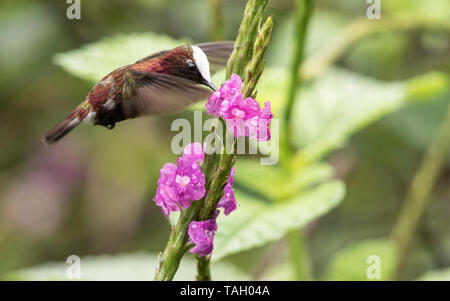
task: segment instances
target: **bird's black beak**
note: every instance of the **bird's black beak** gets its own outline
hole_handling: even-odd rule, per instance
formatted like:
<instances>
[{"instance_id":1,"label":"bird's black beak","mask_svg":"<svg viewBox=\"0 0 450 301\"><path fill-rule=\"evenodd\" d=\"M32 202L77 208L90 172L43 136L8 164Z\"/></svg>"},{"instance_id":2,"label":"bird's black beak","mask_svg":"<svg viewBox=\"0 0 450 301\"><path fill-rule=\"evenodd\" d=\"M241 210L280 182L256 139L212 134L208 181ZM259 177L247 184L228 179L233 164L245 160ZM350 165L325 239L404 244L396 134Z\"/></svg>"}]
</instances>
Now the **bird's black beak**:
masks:
<instances>
[{"instance_id":1,"label":"bird's black beak","mask_svg":"<svg viewBox=\"0 0 450 301\"><path fill-rule=\"evenodd\" d=\"M212 82L205 81L204 84L210 88L214 91L217 91L218 90Z\"/></svg>"}]
</instances>

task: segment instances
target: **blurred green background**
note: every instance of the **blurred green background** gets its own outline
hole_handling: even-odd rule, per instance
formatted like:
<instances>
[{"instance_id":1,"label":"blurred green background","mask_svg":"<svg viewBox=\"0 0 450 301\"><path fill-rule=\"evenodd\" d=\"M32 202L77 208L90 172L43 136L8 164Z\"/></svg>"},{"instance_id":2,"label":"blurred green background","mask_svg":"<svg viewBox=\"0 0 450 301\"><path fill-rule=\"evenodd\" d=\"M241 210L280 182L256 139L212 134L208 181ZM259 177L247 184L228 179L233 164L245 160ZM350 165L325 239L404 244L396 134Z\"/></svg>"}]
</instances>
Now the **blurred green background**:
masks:
<instances>
[{"instance_id":1,"label":"blurred green background","mask_svg":"<svg viewBox=\"0 0 450 301\"><path fill-rule=\"evenodd\" d=\"M81 20L67 20L65 1L36 1L2 0L0 6L0 138L0 279L64 279L65 259L70 255L87 256L83 279L151 279L158 252L163 250L171 228L153 201L159 170L164 163L176 160L170 149L172 119L180 117L192 119L192 111L187 110L175 116L142 118L121 123L111 132L101 127L79 127L55 146L45 149L40 140L45 132L74 108L85 96L96 80L118 66L132 62L159 49L185 43L212 41L215 16L209 0L188 0L81 1ZM394 255L387 242L414 174L427 147L444 116L449 101L450 41L450 4L447 0L415 1L381 0L383 25L377 26L365 17L368 6L365 1L343 0L316 0L307 40L304 74L312 76L299 95L293 126L299 152L293 172L286 175L277 167L260 167L257 160L239 159L236 174L240 206L235 216L219 225L216 249L218 262L213 265L213 279L292 279L286 232L302 227L302 250L310 279L366 280L366 255L377 254L382 258L382 273L390 271ZM450 267L450 166L447 160L414 238L412 250L399 279L443 277L450 274L432 272ZM259 85L258 100L272 100L275 118L279 118L285 100L287 72L292 54L294 0L269 1L267 13L273 16L275 26L268 52L265 74ZM244 0L223 0L219 36L230 41L236 36L245 4ZM293 221L284 225L270 224L269 216L253 222L256 233L246 226L230 230L235 220L248 221L254 212L265 212L276 199L280 208L279 219L288 211ZM313 200L302 201L287 211L284 200L316 192L316 186L334 196L321 207ZM180 279L193 279L193 258L187 257L180 272ZM256 237L265 222L274 233L243 245L238 238ZM321 69L328 53L339 54ZM277 178L268 185L263 178Z\"/></svg>"}]
</instances>

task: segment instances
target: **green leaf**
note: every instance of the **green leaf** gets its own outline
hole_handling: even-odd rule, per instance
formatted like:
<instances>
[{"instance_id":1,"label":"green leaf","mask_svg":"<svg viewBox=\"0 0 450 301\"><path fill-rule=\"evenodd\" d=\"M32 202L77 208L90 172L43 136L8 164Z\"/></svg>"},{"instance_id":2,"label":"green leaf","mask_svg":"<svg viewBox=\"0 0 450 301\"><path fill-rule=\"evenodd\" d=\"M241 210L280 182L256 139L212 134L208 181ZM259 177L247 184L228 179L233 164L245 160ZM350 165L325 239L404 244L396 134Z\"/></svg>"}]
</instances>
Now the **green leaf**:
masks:
<instances>
[{"instance_id":1,"label":"green leaf","mask_svg":"<svg viewBox=\"0 0 450 301\"><path fill-rule=\"evenodd\" d=\"M446 269L435 270L429 271L424 274L417 279L417 280L422 281L450 281L450 268L444 268Z\"/></svg>"},{"instance_id":2,"label":"green leaf","mask_svg":"<svg viewBox=\"0 0 450 301\"><path fill-rule=\"evenodd\" d=\"M302 190L308 187L318 183L332 176L333 170L331 166L325 163L316 163L297 170L291 173L277 166L268 166L259 164L259 161L253 160L243 160L236 161L236 167L237 171L235 175L235 179L240 185L244 186L248 189L253 190L266 196L273 200L282 200L294 196Z\"/></svg>"},{"instance_id":3,"label":"green leaf","mask_svg":"<svg viewBox=\"0 0 450 301\"><path fill-rule=\"evenodd\" d=\"M310 23L308 26L308 33L306 39L306 58L317 53L329 44L331 39L342 33L341 30L350 20L336 10L321 9L319 10L315 10L311 17ZM270 66L280 66L287 67L291 62L291 56L287 54L287 49L292 49L294 42L294 14L290 14L283 18L278 18L276 29L272 34L270 50L267 55L267 61Z\"/></svg>"},{"instance_id":4,"label":"green leaf","mask_svg":"<svg viewBox=\"0 0 450 301\"><path fill-rule=\"evenodd\" d=\"M156 254L140 253L105 256L92 256L81 258L81 280L101 281L132 280L153 280L158 256ZM42 281L51 280L69 280L65 274L70 265L65 263L48 263L38 266L24 269L8 273L5 277L8 280ZM249 276L244 273L229 263L217 263L212 266L212 274L215 280L249 280ZM185 257L181 264L174 280L194 280L196 268L194 260Z\"/></svg>"},{"instance_id":5,"label":"green leaf","mask_svg":"<svg viewBox=\"0 0 450 301\"><path fill-rule=\"evenodd\" d=\"M293 266L290 261L284 261L282 262L268 267L261 276L256 280L269 281L290 281L295 278L295 273L293 269Z\"/></svg>"},{"instance_id":6,"label":"green leaf","mask_svg":"<svg viewBox=\"0 0 450 301\"><path fill-rule=\"evenodd\" d=\"M446 0L420 1L398 0L384 0L382 5L382 9L391 14L406 14L412 18L427 18L433 21L440 21L444 24L449 25L450 23L450 2Z\"/></svg>"},{"instance_id":7,"label":"green leaf","mask_svg":"<svg viewBox=\"0 0 450 301\"><path fill-rule=\"evenodd\" d=\"M121 34L111 37L105 38L99 41L68 52L56 54L54 57L54 63L60 66L68 72L83 79L95 82L101 79L115 69L125 65L131 64L140 59L159 51L172 48L189 43L187 39L177 40L167 36L149 32L145 33Z\"/></svg>"},{"instance_id":8,"label":"green leaf","mask_svg":"<svg viewBox=\"0 0 450 301\"><path fill-rule=\"evenodd\" d=\"M422 75L415 77L408 82L408 98L412 101L426 101L435 97L438 95L441 95L450 90L449 85L450 81L448 75L442 72L429 72Z\"/></svg>"},{"instance_id":9,"label":"green leaf","mask_svg":"<svg viewBox=\"0 0 450 301\"><path fill-rule=\"evenodd\" d=\"M302 148L300 155L308 162L319 158L326 153L343 145L350 135L387 114L399 108L403 102L406 88L404 83L382 83L347 71L332 69L311 86L302 91L295 109L294 128L297 135L293 140L297 142L297 146Z\"/></svg>"},{"instance_id":10,"label":"green leaf","mask_svg":"<svg viewBox=\"0 0 450 301\"><path fill-rule=\"evenodd\" d=\"M326 280L339 281L355 281L378 280L390 280L395 267L395 251L394 244L392 241L385 239L376 239L362 241L349 246L338 252L331 260L326 272ZM379 279L375 278L377 269L379 272ZM369 279L369 275L374 278Z\"/></svg>"},{"instance_id":11,"label":"green leaf","mask_svg":"<svg viewBox=\"0 0 450 301\"><path fill-rule=\"evenodd\" d=\"M333 208L337 206L343 198L345 189L343 183L339 181L329 181L301 194L296 197L286 201L272 204L264 203L246 194L236 191L236 197L239 208L229 216L219 215L218 220L218 229L215 239L215 245L212 260L218 260L228 255L264 245L270 242L278 240L286 234L290 230L303 227L304 225L325 214Z\"/></svg>"},{"instance_id":12,"label":"green leaf","mask_svg":"<svg viewBox=\"0 0 450 301\"><path fill-rule=\"evenodd\" d=\"M331 68L310 85L306 85L299 95L294 110L293 139L300 150L294 163L302 166L309 162L316 161L331 151L344 145L349 137L366 126L410 103L420 101L429 101L448 89L448 76L438 72L430 72L420 76L414 77L406 81L394 82L383 82L341 69ZM258 101L271 101L275 118L279 118L285 101L286 71L280 68L272 67L266 70L258 87Z\"/></svg>"}]
</instances>

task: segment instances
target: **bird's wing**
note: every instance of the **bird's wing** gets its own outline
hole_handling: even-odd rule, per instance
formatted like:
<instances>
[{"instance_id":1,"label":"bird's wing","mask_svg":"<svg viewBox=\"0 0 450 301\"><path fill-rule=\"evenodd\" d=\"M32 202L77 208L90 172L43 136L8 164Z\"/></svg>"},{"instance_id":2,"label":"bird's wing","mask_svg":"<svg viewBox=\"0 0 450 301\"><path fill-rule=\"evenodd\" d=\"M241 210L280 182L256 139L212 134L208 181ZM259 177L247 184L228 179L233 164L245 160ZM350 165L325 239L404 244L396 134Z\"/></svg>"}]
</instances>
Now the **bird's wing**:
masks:
<instances>
[{"instance_id":1,"label":"bird's wing","mask_svg":"<svg viewBox=\"0 0 450 301\"><path fill-rule=\"evenodd\" d=\"M199 48L203 50L208 58L210 65L211 74L213 74L225 67L232 52L234 48L234 42L230 41L223 41L219 42L211 42L196 44Z\"/></svg>"},{"instance_id":2,"label":"bird's wing","mask_svg":"<svg viewBox=\"0 0 450 301\"><path fill-rule=\"evenodd\" d=\"M130 70L125 76L122 101L123 110L126 118L133 118L142 115L157 115L172 114L181 110L190 104L200 100L205 99L212 93L212 91L199 85L193 81L179 77L158 73L143 73L138 71Z\"/></svg>"}]
</instances>

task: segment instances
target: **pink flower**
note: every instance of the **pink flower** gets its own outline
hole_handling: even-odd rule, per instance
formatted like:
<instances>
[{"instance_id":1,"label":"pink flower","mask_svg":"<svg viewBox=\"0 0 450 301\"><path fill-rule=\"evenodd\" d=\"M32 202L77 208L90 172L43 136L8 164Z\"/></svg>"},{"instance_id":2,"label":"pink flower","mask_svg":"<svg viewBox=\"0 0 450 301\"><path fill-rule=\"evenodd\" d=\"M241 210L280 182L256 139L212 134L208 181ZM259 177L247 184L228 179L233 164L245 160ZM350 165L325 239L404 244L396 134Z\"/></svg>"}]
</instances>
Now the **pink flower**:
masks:
<instances>
[{"instance_id":1,"label":"pink flower","mask_svg":"<svg viewBox=\"0 0 450 301\"><path fill-rule=\"evenodd\" d=\"M176 211L179 209L177 201L177 194L173 187L173 184L175 180L177 171L177 166L172 163L166 163L160 171L160 177L158 183L156 194L154 201L156 205L160 206L162 210L165 215L169 216L171 211Z\"/></svg>"},{"instance_id":2,"label":"pink flower","mask_svg":"<svg viewBox=\"0 0 450 301\"><path fill-rule=\"evenodd\" d=\"M200 144L194 143L189 145L184 149L182 157L178 158L177 165L170 163L164 165L160 172L160 176L156 193L154 200L156 205L160 206L164 214L169 216L171 212L179 210L179 207L186 208L190 207L190 202L201 199L205 193L205 177L198 163L203 161L204 154Z\"/></svg>"},{"instance_id":3,"label":"pink flower","mask_svg":"<svg viewBox=\"0 0 450 301\"><path fill-rule=\"evenodd\" d=\"M252 127L250 130L250 137L256 138L258 141L266 141L270 140L271 137L269 127L271 121L273 117L273 115L271 111L271 104L269 101L265 102L264 106L259 113L256 124L256 127ZM256 137L254 135L256 132Z\"/></svg>"},{"instance_id":4,"label":"pink flower","mask_svg":"<svg viewBox=\"0 0 450 301\"><path fill-rule=\"evenodd\" d=\"M214 238L217 227L216 219L218 212L216 212L216 215L211 219L203 221L193 221L189 224L188 233L190 240L196 245L189 253L194 253L201 257L211 254L213 250L213 246Z\"/></svg>"},{"instance_id":5,"label":"pink flower","mask_svg":"<svg viewBox=\"0 0 450 301\"><path fill-rule=\"evenodd\" d=\"M173 185L177 193L177 200L181 207L185 208L189 207L191 201L200 199L204 196L205 192L205 177L199 165L197 160L190 156L183 156L177 160L177 173Z\"/></svg>"},{"instance_id":6,"label":"pink flower","mask_svg":"<svg viewBox=\"0 0 450 301\"><path fill-rule=\"evenodd\" d=\"M254 99L249 97L244 100L241 92L242 84L241 78L237 75L233 74L230 80L223 84L219 90L212 94L205 106L208 113L212 114L216 117L221 117L225 119L227 126L233 133L234 137L247 136L262 141L268 141L270 137L269 125L273 117L270 106L270 102L265 102L265 107L261 109L259 103Z\"/></svg>"},{"instance_id":7,"label":"pink flower","mask_svg":"<svg viewBox=\"0 0 450 301\"><path fill-rule=\"evenodd\" d=\"M241 78L237 75L233 74L228 82L222 85L220 89L212 94L209 99L205 106L208 114L213 115L216 117L220 117L222 112L227 112L230 102L237 98L242 98L241 90L242 86L242 82Z\"/></svg>"},{"instance_id":8,"label":"pink flower","mask_svg":"<svg viewBox=\"0 0 450 301\"><path fill-rule=\"evenodd\" d=\"M226 184L224 188L224 193L218 204L218 208L223 208L224 210L224 215L228 215L237 208L237 203L234 194L233 188L232 188L234 180L235 167L232 167L231 171Z\"/></svg>"}]
</instances>

